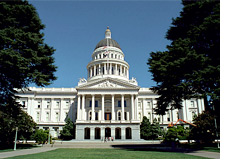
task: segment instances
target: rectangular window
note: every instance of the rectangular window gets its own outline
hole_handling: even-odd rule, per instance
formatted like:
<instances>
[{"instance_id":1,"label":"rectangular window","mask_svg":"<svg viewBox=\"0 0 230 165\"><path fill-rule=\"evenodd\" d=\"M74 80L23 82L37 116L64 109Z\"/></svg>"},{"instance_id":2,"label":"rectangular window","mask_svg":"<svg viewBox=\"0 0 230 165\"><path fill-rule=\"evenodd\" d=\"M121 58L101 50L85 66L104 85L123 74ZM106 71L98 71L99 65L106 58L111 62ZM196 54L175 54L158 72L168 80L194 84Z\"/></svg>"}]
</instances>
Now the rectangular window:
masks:
<instances>
[{"instance_id":1,"label":"rectangular window","mask_svg":"<svg viewBox=\"0 0 230 165\"><path fill-rule=\"evenodd\" d=\"M70 102L68 101L66 101L66 107L69 107Z\"/></svg>"},{"instance_id":2,"label":"rectangular window","mask_svg":"<svg viewBox=\"0 0 230 165\"><path fill-rule=\"evenodd\" d=\"M138 109L141 109L141 102L138 102Z\"/></svg>"},{"instance_id":3,"label":"rectangular window","mask_svg":"<svg viewBox=\"0 0 230 165\"><path fill-rule=\"evenodd\" d=\"M118 107L121 107L121 101L119 99L118 103Z\"/></svg>"},{"instance_id":4,"label":"rectangular window","mask_svg":"<svg viewBox=\"0 0 230 165\"><path fill-rule=\"evenodd\" d=\"M57 115L55 117L57 118L55 118L58 123L59 119L59 113L57 111L55 115Z\"/></svg>"},{"instance_id":5,"label":"rectangular window","mask_svg":"<svg viewBox=\"0 0 230 165\"><path fill-rule=\"evenodd\" d=\"M39 100L37 103L37 108L41 108L41 102Z\"/></svg>"},{"instance_id":6,"label":"rectangular window","mask_svg":"<svg viewBox=\"0 0 230 165\"><path fill-rule=\"evenodd\" d=\"M92 107L92 101L90 99L89 103L89 107Z\"/></svg>"},{"instance_id":7,"label":"rectangular window","mask_svg":"<svg viewBox=\"0 0 230 165\"><path fill-rule=\"evenodd\" d=\"M147 108L150 109L151 107L151 102L147 102Z\"/></svg>"},{"instance_id":8,"label":"rectangular window","mask_svg":"<svg viewBox=\"0 0 230 165\"><path fill-rule=\"evenodd\" d=\"M124 102L124 107L127 107L126 100Z\"/></svg>"},{"instance_id":9,"label":"rectangular window","mask_svg":"<svg viewBox=\"0 0 230 165\"><path fill-rule=\"evenodd\" d=\"M96 99L95 103L95 107L98 107L98 101Z\"/></svg>"},{"instance_id":10,"label":"rectangular window","mask_svg":"<svg viewBox=\"0 0 230 165\"><path fill-rule=\"evenodd\" d=\"M24 101L22 101L22 107L25 108L26 106L26 102Z\"/></svg>"},{"instance_id":11,"label":"rectangular window","mask_svg":"<svg viewBox=\"0 0 230 165\"><path fill-rule=\"evenodd\" d=\"M195 107L195 102L193 101L191 101L191 107Z\"/></svg>"},{"instance_id":12,"label":"rectangular window","mask_svg":"<svg viewBox=\"0 0 230 165\"><path fill-rule=\"evenodd\" d=\"M47 109L51 108L50 107L50 101L47 101Z\"/></svg>"},{"instance_id":13,"label":"rectangular window","mask_svg":"<svg viewBox=\"0 0 230 165\"><path fill-rule=\"evenodd\" d=\"M37 112L36 121L39 122L40 118L40 114L41 113Z\"/></svg>"},{"instance_id":14,"label":"rectangular window","mask_svg":"<svg viewBox=\"0 0 230 165\"><path fill-rule=\"evenodd\" d=\"M168 111L167 114L167 121L170 121L170 115Z\"/></svg>"},{"instance_id":15,"label":"rectangular window","mask_svg":"<svg viewBox=\"0 0 230 165\"><path fill-rule=\"evenodd\" d=\"M59 107L60 106L60 102L58 100L56 103L56 107Z\"/></svg>"},{"instance_id":16,"label":"rectangular window","mask_svg":"<svg viewBox=\"0 0 230 165\"><path fill-rule=\"evenodd\" d=\"M46 112L46 121L49 121L49 112Z\"/></svg>"}]
</instances>

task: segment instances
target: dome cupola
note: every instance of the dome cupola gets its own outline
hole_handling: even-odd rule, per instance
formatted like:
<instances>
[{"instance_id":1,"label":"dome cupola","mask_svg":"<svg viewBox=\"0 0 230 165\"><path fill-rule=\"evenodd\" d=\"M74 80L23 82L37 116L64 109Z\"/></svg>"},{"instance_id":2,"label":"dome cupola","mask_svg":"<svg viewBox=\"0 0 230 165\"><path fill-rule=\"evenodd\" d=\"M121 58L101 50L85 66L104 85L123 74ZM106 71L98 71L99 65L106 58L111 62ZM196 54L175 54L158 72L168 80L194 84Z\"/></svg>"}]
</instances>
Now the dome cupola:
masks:
<instances>
[{"instance_id":1,"label":"dome cupola","mask_svg":"<svg viewBox=\"0 0 230 165\"><path fill-rule=\"evenodd\" d=\"M99 42L96 46L92 55L92 61L87 65L88 75L88 81L108 77L120 79L129 81L129 67L128 63L124 60L124 54L121 49L119 44L114 40L111 37L111 32L108 26L105 32L105 38Z\"/></svg>"}]
</instances>

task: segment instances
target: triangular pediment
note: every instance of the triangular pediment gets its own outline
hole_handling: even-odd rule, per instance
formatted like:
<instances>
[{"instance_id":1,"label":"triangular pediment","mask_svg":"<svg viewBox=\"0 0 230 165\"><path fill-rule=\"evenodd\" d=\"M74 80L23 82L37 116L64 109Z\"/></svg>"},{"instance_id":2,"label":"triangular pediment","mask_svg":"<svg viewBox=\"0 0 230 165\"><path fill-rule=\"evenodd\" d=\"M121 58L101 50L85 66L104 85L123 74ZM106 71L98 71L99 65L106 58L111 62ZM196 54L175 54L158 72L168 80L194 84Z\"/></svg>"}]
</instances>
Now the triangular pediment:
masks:
<instances>
[{"instance_id":1,"label":"triangular pediment","mask_svg":"<svg viewBox=\"0 0 230 165\"><path fill-rule=\"evenodd\" d=\"M104 79L100 79L92 81L88 81L88 82L81 85L76 88L79 89L87 89L85 88L90 89L139 89L139 86L129 83L129 81L127 81L111 78L102 78Z\"/></svg>"}]
</instances>

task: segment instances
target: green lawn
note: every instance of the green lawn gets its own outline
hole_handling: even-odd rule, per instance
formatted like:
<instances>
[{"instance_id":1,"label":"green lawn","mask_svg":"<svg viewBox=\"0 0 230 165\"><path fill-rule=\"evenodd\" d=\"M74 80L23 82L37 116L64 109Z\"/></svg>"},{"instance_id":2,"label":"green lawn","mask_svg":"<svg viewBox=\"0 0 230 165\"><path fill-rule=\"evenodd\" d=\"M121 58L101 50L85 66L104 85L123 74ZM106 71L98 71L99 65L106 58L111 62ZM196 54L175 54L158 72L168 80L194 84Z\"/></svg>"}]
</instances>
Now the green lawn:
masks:
<instances>
[{"instance_id":1,"label":"green lawn","mask_svg":"<svg viewBox=\"0 0 230 165\"><path fill-rule=\"evenodd\" d=\"M187 155L182 153L170 152L150 151L133 150L123 149L90 149L64 148L60 148L55 150L41 153L28 155L12 157L7 159L206 159L204 158L195 156Z\"/></svg>"}]
</instances>

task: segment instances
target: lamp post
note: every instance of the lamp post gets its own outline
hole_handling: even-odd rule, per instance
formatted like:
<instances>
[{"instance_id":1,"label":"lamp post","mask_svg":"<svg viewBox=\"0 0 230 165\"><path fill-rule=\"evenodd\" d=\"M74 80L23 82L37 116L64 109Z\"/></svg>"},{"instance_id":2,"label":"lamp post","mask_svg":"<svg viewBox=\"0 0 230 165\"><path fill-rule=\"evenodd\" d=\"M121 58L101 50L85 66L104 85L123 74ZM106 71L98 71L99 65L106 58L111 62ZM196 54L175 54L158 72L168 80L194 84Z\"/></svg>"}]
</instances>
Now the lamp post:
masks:
<instances>
[{"instance_id":1,"label":"lamp post","mask_svg":"<svg viewBox=\"0 0 230 165\"><path fill-rule=\"evenodd\" d=\"M219 138L218 137L218 133L217 128L216 117L214 115L214 120L216 132L216 138ZM213 102L209 102L211 103L213 107L213 111L215 111L214 103ZM217 140L218 148L220 148L220 147L218 139ZM215 114L215 113L214 112L214 114Z\"/></svg>"},{"instance_id":2,"label":"lamp post","mask_svg":"<svg viewBox=\"0 0 230 165\"><path fill-rule=\"evenodd\" d=\"M18 127L16 127L15 140L14 146L14 150L16 150L17 135Z\"/></svg>"},{"instance_id":3,"label":"lamp post","mask_svg":"<svg viewBox=\"0 0 230 165\"><path fill-rule=\"evenodd\" d=\"M48 144L50 144L50 127L49 129L48 140Z\"/></svg>"}]
</instances>

